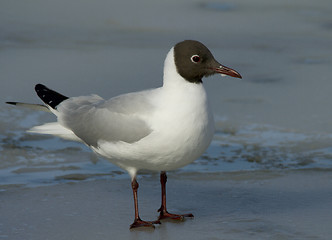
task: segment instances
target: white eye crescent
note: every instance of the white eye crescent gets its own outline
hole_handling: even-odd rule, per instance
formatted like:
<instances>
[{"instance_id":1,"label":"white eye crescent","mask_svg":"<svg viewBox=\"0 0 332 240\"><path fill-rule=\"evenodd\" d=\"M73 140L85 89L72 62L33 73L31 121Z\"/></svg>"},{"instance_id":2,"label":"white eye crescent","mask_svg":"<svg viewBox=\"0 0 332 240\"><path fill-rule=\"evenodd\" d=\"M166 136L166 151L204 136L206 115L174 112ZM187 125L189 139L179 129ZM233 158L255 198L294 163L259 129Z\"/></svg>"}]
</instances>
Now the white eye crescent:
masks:
<instances>
[{"instance_id":1,"label":"white eye crescent","mask_svg":"<svg viewBox=\"0 0 332 240\"><path fill-rule=\"evenodd\" d=\"M196 64L197 63L201 61L199 60L201 60L199 55L194 55L191 57L191 61Z\"/></svg>"}]
</instances>

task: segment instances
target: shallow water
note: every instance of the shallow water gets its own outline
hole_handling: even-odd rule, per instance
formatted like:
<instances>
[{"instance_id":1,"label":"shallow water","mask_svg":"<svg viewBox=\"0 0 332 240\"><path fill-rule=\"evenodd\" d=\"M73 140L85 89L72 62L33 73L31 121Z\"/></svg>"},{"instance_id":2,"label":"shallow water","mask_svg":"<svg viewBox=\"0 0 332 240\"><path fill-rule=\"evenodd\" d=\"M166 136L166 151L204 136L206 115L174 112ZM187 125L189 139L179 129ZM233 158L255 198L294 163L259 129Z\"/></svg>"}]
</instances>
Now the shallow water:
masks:
<instances>
[{"instance_id":1,"label":"shallow water","mask_svg":"<svg viewBox=\"0 0 332 240\"><path fill-rule=\"evenodd\" d=\"M298 169L332 169L332 134L312 133L306 133L288 130L268 125L258 124L237 128L226 121L218 121L216 136L205 154L193 163L175 172L206 173L213 173L263 170ZM85 146L79 143L61 140L55 137L26 133L24 129L31 127L48 117L47 113L34 112L30 110L14 109L7 107L6 110L10 116L17 116L16 120L2 122L2 126L10 125L2 136L2 144L0 149L2 158L0 165L0 185L6 188L10 185L37 186L48 184L55 184L66 181L74 181L128 177L125 171L96 156ZM143 171L144 175L149 173Z\"/></svg>"},{"instance_id":2,"label":"shallow water","mask_svg":"<svg viewBox=\"0 0 332 240\"><path fill-rule=\"evenodd\" d=\"M163 3L146 1L45 1L33 0L28 2L4 0L0 4L0 101L18 101L40 103L32 88L37 83L42 83L68 96L76 96L94 93L107 98L123 93L161 86L164 57L173 44L184 39L197 39L206 44L220 62L239 71L244 80L214 76L204 80L211 104L214 110L217 130L214 140L205 154L192 164L171 173L173 178L184 177L190 186L201 181L202 173L213 191L215 177L231 182L231 186L241 186L235 194L247 193L234 208L239 210L240 202L258 198L244 190L253 186L249 183L259 184L280 173L284 178L274 178L277 191L281 191L285 180L299 179L298 184L283 195L285 203L288 196L296 206L297 196L307 203L312 200L306 193L305 185L301 189L302 195L292 195L292 191L311 181L310 176L325 176L324 180L316 177L317 182L326 184L324 190L317 188L316 199L330 197L332 157L331 65L332 59L332 25L331 19L332 3L326 0L310 1L286 1L268 2L260 0L250 1L168 1ZM46 113L36 112L2 104L0 110L0 188L2 193L17 194L24 190L30 197L33 191L47 191L42 186L52 186L55 195L67 183L78 183L78 192L95 181L110 181L117 186L118 181L128 181L129 177L124 171L97 157L87 148L81 144L64 141L53 137L29 134L25 131L35 125L56 120ZM278 217L276 223L259 215L260 219L255 218L254 214L249 217L234 210L234 214L215 221L204 219L201 230L221 232L229 239L250 236L254 239L329 239L332 233L318 228L332 222L322 211L298 225L298 229L288 229ZM184 225L169 225L159 233L158 238L166 238L171 231L179 232L181 227L188 227L186 221ZM9 232L1 229L5 222L0 222L0 238L16 239ZM142 179L156 180L156 173L142 172ZM310 223L315 226L311 235L302 231ZM292 221L301 218L300 209L288 218ZM197 188L200 193L208 194L202 182ZM307 213L317 211L316 207L306 207ZM267 211L271 208L263 199L262 203ZM280 206L271 216L276 216L278 211L286 209ZM211 234L209 239L219 239L218 234ZM227 227L221 231L220 224ZM132 234L130 238L141 238ZM270 202L274 195L265 200ZM21 201L22 207L28 202ZM204 197L198 201L204 203ZM128 192L121 192L125 197ZM323 209L328 209L326 202Z\"/></svg>"}]
</instances>

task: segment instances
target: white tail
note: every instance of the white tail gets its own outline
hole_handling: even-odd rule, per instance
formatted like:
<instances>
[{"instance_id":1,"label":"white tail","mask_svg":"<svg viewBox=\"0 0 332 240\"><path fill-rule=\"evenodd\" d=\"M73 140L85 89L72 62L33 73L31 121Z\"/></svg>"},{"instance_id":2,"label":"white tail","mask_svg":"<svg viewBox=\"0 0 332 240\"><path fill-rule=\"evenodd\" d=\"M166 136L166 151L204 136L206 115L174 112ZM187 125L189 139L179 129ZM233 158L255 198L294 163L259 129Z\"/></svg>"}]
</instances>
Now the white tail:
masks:
<instances>
[{"instance_id":1,"label":"white tail","mask_svg":"<svg viewBox=\"0 0 332 240\"><path fill-rule=\"evenodd\" d=\"M48 123L38 126L36 126L27 131L33 133L45 134L48 134L60 137L64 139L73 141L84 142L79 138L70 130L64 127L57 122L50 122L52 123Z\"/></svg>"}]
</instances>

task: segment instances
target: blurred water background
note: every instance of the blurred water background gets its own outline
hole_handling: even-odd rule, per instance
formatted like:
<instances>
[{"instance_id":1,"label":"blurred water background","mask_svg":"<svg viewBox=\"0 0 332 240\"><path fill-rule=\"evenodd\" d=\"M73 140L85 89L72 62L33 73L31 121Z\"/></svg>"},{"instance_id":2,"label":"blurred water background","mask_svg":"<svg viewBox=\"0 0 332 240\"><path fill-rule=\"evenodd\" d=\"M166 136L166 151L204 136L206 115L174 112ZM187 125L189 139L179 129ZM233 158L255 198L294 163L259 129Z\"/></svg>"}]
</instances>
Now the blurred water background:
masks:
<instances>
[{"instance_id":1,"label":"blurred water background","mask_svg":"<svg viewBox=\"0 0 332 240\"><path fill-rule=\"evenodd\" d=\"M215 114L217 130L214 140L207 152L193 164L178 171L183 172L231 172L267 169L332 169L332 126L331 95L332 22L331 18L332 2L323 0L313 1L192 1L186 0L161 2L157 1L75 1L58 1L42 0L21 1L1 0L0 5L0 77L1 81L0 96L0 149L1 153L0 170L0 186L5 189L9 185L33 186L43 184L53 184L63 180L76 180L125 176L123 171L102 159L98 159L85 147L80 144L68 142L49 136L32 135L24 131L35 125L56 120L46 113L32 111L5 105L4 101L40 102L34 91L34 84L42 83L68 96L76 96L94 93L107 98L123 93L161 86L163 63L167 51L177 42L187 39L199 40L209 47L220 62L237 70L243 75L243 81L215 76L204 80Z\"/></svg>"}]
</instances>

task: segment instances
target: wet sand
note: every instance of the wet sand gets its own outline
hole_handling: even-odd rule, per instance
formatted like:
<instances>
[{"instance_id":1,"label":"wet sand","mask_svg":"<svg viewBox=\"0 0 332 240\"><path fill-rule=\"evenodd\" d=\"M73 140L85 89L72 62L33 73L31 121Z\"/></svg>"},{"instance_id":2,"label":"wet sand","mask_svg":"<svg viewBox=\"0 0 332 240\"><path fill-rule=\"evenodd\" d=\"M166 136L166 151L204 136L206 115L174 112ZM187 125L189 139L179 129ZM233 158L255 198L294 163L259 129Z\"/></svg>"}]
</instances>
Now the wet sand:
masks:
<instances>
[{"instance_id":1,"label":"wet sand","mask_svg":"<svg viewBox=\"0 0 332 240\"><path fill-rule=\"evenodd\" d=\"M299 171L260 171L219 174L169 174L168 191L168 206L170 211L186 213L191 212L195 215L195 219L188 219L183 222L166 221L152 229L143 229L129 230L129 225L133 219L133 202L129 179L116 180L112 179L73 183L27 189L12 188L0 193L1 214L0 219L1 239L55 239L197 239L315 239L328 240L332 235L331 223L332 219L332 198L331 187L332 179L330 171L297 170ZM140 179L139 197L141 217L147 220L154 220L157 216L157 212L160 202L158 176L147 176Z\"/></svg>"}]
</instances>

